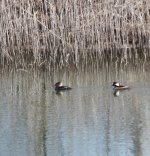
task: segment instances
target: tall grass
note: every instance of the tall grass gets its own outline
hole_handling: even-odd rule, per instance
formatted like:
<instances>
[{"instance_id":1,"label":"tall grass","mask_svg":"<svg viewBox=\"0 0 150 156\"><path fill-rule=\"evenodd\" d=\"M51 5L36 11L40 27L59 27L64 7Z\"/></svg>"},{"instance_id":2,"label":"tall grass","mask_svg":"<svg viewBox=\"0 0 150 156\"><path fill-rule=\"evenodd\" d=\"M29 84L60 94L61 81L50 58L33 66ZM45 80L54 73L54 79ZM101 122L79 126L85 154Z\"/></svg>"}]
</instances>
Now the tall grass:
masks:
<instances>
[{"instance_id":1,"label":"tall grass","mask_svg":"<svg viewBox=\"0 0 150 156\"><path fill-rule=\"evenodd\" d=\"M143 58L145 59L149 58L150 38L150 1L146 0L71 0L6 0L0 0L0 65L11 65L13 64L17 67L24 67L36 65L41 66L45 65L50 67L56 64L59 66L68 66L73 65L77 66L81 62L89 65L92 61L101 62L106 60L126 61Z\"/></svg>"}]
</instances>

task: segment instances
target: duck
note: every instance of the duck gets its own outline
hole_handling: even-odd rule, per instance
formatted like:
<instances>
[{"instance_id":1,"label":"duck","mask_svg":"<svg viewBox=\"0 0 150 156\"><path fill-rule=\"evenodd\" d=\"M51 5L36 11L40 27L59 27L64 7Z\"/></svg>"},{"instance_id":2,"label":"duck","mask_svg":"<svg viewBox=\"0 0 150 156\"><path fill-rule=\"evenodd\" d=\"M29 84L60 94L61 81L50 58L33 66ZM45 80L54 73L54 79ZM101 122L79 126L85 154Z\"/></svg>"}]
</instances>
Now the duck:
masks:
<instances>
[{"instance_id":1,"label":"duck","mask_svg":"<svg viewBox=\"0 0 150 156\"><path fill-rule=\"evenodd\" d=\"M55 83L55 89L58 93L58 91L62 91L71 90L72 88L67 86L63 86L63 83L62 82L59 82Z\"/></svg>"},{"instance_id":2,"label":"duck","mask_svg":"<svg viewBox=\"0 0 150 156\"><path fill-rule=\"evenodd\" d=\"M129 89L129 86L121 85L119 84L121 83L119 83L115 81L115 83L114 81L112 85L114 90L125 90Z\"/></svg>"}]
</instances>

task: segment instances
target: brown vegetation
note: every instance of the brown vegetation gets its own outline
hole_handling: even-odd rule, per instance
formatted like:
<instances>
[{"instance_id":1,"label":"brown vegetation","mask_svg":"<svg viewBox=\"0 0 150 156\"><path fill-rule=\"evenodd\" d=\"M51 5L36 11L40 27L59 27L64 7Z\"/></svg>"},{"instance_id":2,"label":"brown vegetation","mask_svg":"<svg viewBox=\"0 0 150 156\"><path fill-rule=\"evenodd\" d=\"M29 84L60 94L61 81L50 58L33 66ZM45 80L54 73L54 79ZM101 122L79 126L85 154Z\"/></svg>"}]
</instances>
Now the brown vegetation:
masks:
<instances>
[{"instance_id":1,"label":"brown vegetation","mask_svg":"<svg viewBox=\"0 0 150 156\"><path fill-rule=\"evenodd\" d=\"M148 50L150 46L149 42L150 30L150 1L142 0L119 0L121 1L113 0L48 0L8 0L6 1L2 0L0 3L0 46L1 54L0 65L6 65L13 64L17 67L25 67L35 64L39 66L45 65L48 66L52 66L56 64L60 66L66 66L73 65L78 66L79 62L82 62L88 64L90 60L100 61L107 60L113 60L128 61L131 59L148 58L150 54Z\"/></svg>"}]
</instances>

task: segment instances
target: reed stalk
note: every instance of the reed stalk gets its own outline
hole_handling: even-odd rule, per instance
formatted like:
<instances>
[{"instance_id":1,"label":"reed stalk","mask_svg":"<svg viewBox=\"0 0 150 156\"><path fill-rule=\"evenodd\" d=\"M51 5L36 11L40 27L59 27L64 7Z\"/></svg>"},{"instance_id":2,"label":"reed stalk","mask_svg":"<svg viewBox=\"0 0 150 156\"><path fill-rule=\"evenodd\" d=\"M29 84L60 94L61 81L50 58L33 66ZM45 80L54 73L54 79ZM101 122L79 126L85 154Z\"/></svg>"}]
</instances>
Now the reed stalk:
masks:
<instances>
[{"instance_id":1,"label":"reed stalk","mask_svg":"<svg viewBox=\"0 0 150 156\"><path fill-rule=\"evenodd\" d=\"M140 59L149 59L150 37L150 1L142 0L92 0L25 0L0 0L0 51L0 62L1 66L14 64L17 67L26 67L35 65L41 67L44 65L51 67L57 64L59 67L75 65L77 68L81 62L82 63L89 65L94 62L113 61L127 62Z\"/></svg>"}]
</instances>

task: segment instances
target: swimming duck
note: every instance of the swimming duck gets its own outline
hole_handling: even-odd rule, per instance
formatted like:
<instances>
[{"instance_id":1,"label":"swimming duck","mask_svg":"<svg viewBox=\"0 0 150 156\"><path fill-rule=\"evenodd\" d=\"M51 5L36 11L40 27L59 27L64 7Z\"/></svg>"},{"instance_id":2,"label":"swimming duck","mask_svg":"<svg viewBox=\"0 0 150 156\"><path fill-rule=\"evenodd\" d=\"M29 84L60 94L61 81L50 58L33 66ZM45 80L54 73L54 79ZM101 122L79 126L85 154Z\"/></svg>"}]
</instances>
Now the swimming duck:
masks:
<instances>
[{"instance_id":1,"label":"swimming duck","mask_svg":"<svg viewBox=\"0 0 150 156\"><path fill-rule=\"evenodd\" d=\"M61 82L57 82L55 85L55 89L56 91L60 91L71 90L72 88L67 86L63 86L63 83Z\"/></svg>"},{"instance_id":2,"label":"swimming duck","mask_svg":"<svg viewBox=\"0 0 150 156\"><path fill-rule=\"evenodd\" d=\"M121 85L117 82L113 82L113 86L112 84L114 90L125 90L130 88L127 86Z\"/></svg>"}]
</instances>

